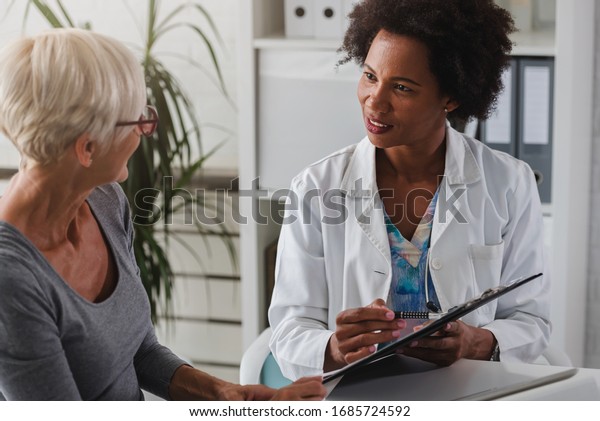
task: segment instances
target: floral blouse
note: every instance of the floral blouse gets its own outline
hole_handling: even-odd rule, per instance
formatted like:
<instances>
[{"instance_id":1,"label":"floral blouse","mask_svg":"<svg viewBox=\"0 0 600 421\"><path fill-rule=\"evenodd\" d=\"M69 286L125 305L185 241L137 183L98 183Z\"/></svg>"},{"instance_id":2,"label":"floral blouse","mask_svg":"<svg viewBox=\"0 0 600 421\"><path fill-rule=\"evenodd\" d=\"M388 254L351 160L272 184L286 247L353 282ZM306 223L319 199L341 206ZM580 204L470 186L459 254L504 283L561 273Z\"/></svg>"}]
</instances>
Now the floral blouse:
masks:
<instances>
[{"instance_id":1,"label":"floral blouse","mask_svg":"<svg viewBox=\"0 0 600 421\"><path fill-rule=\"evenodd\" d=\"M436 191L411 240L405 239L397 228L385 213L385 220L391 252L392 264L392 283L388 299L388 306L395 311L430 311L426 306L427 300L431 301L440 309L440 305L429 273L426 290L424 281L425 277L431 232L438 195Z\"/></svg>"}]
</instances>

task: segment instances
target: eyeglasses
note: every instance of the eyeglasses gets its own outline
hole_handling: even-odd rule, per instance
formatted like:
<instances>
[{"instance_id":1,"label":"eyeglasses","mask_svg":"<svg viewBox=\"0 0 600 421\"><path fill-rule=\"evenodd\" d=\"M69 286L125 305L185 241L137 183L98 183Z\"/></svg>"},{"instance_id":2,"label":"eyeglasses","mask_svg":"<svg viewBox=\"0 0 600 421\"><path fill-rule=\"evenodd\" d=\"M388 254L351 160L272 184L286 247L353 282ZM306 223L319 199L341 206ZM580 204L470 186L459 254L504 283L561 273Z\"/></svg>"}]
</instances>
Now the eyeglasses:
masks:
<instances>
[{"instance_id":1,"label":"eyeglasses","mask_svg":"<svg viewBox=\"0 0 600 421\"><path fill-rule=\"evenodd\" d=\"M115 125L118 127L123 126L133 125L137 125L141 132L145 137L151 137L155 133L159 120L157 111L155 107L147 105L138 121L119 122Z\"/></svg>"}]
</instances>

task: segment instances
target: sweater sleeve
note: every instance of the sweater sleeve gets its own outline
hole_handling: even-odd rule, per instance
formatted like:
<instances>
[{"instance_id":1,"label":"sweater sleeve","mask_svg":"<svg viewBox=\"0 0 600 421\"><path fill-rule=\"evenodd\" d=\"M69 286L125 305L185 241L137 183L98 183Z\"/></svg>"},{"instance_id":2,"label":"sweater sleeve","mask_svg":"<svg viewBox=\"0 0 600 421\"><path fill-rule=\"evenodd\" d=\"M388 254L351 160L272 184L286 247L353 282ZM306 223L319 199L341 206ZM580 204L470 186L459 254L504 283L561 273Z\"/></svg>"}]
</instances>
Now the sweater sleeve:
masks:
<instances>
[{"instance_id":1,"label":"sweater sleeve","mask_svg":"<svg viewBox=\"0 0 600 421\"><path fill-rule=\"evenodd\" d=\"M175 372L178 368L187 363L178 357L169 349L159 343L154 332L154 328L151 327L148 332L134 359L135 368L139 383L141 388L150 392L164 399L169 400L169 388L171 380Z\"/></svg>"},{"instance_id":2,"label":"sweater sleeve","mask_svg":"<svg viewBox=\"0 0 600 421\"><path fill-rule=\"evenodd\" d=\"M60 338L54 314L32 274L24 265L3 255L0 259L0 339L4 346L0 347L0 391L7 400L80 400L81 397L68 363Z\"/></svg>"}]
</instances>

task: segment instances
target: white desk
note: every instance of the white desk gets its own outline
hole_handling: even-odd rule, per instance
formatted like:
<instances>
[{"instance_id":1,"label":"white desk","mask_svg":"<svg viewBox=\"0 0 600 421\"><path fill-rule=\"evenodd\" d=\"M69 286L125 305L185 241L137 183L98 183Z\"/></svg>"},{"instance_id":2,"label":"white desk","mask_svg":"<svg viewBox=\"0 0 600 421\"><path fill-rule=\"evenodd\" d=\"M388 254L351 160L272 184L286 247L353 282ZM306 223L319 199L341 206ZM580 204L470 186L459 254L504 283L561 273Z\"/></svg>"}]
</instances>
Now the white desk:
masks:
<instances>
[{"instance_id":1,"label":"white desk","mask_svg":"<svg viewBox=\"0 0 600 421\"><path fill-rule=\"evenodd\" d=\"M348 374L340 380L336 380L327 385L331 391L327 399L348 401L373 400L411 401L432 400L487 400L491 399L512 400L600 400L600 370L590 369L558 367L544 365L466 360L461 360L449 367L440 367L414 359L400 356L393 356Z\"/></svg>"},{"instance_id":2,"label":"white desk","mask_svg":"<svg viewBox=\"0 0 600 421\"><path fill-rule=\"evenodd\" d=\"M600 400L600 370L594 369L578 368L577 374L570 378L543 386L534 388L521 392L509 395L497 400L552 401L596 401Z\"/></svg>"}]
</instances>

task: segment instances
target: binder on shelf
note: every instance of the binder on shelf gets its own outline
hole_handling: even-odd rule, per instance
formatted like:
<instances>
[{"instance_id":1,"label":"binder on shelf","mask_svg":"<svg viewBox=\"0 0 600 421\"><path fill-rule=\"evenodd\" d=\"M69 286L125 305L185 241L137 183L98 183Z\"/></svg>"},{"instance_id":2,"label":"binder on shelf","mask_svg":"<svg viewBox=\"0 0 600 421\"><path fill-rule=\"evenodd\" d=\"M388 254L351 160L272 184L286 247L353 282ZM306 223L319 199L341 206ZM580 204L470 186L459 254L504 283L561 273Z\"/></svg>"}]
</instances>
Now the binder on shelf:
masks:
<instances>
[{"instance_id":1,"label":"binder on shelf","mask_svg":"<svg viewBox=\"0 0 600 421\"><path fill-rule=\"evenodd\" d=\"M315 0L285 0L284 7L284 13L285 33L286 37L297 38L310 38L314 36L315 28L315 12L317 1Z\"/></svg>"},{"instance_id":2,"label":"binder on shelf","mask_svg":"<svg viewBox=\"0 0 600 421\"><path fill-rule=\"evenodd\" d=\"M510 65L505 71L502 78L504 89L498 98L495 111L486 121L481 124L480 139L491 148L505 152L513 156L517 156L517 130L518 124L517 120L518 116L518 68L516 59L512 59Z\"/></svg>"},{"instance_id":3,"label":"binder on shelf","mask_svg":"<svg viewBox=\"0 0 600 421\"><path fill-rule=\"evenodd\" d=\"M341 39L343 35L344 24L343 5L342 0L318 0L315 4L315 38L334 38Z\"/></svg>"},{"instance_id":4,"label":"binder on shelf","mask_svg":"<svg viewBox=\"0 0 600 421\"><path fill-rule=\"evenodd\" d=\"M509 68L503 75L504 90L499 96L495 112L480 126L480 139L486 144L494 149L505 152L528 163L535 174L541 201L550 204L551 197L553 101L554 59L550 57L521 57L512 60Z\"/></svg>"},{"instance_id":5,"label":"binder on shelf","mask_svg":"<svg viewBox=\"0 0 600 421\"><path fill-rule=\"evenodd\" d=\"M518 137L518 158L528 163L534 172L538 185L541 200L544 204L551 202L552 145L553 97L554 62L553 58L521 58L519 62L519 78L521 82L521 91L519 97L520 123Z\"/></svg>"}]
</instances>

